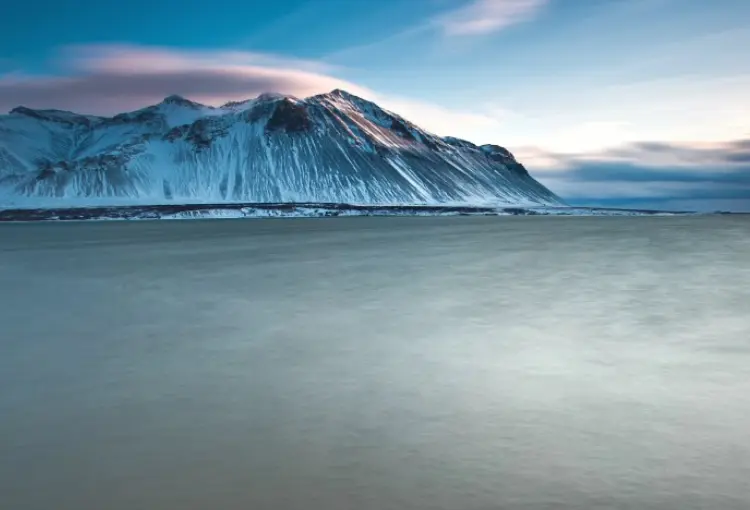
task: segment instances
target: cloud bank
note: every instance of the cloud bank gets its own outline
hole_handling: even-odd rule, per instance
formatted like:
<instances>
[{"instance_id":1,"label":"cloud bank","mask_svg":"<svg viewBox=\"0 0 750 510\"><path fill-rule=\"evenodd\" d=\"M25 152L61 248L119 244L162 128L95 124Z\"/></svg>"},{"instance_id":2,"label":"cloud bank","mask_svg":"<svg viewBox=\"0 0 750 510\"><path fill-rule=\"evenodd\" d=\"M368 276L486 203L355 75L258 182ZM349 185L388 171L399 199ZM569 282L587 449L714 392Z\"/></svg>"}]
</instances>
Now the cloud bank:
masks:
<instances>
[{"instance_id":1,"label":"cloud bank","mask_svg":"<svg viewBox=\"0 0 750 510\"><path fill-rule=\"evenodd\" d=\"M659 142L642 142L591 154L556 154L537 149L518 150L519 155L534 176L572 203L605 206L642 207L659 209L720 210L750 211L750 139L742 139L719 144L674 144Z\"/></svg>"}]
</instances>

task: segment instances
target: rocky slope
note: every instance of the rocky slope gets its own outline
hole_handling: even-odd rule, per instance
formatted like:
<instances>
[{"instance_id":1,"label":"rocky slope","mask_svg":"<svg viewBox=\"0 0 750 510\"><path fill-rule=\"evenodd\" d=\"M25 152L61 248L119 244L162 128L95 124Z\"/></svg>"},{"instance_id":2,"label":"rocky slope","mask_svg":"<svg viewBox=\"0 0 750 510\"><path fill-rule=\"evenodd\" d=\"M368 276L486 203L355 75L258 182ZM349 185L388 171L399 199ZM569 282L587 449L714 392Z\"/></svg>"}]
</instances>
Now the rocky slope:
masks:
<instances>
[{"instance_id":1,"label":"rocky slope","mask_svg":"<svg viewBox=\"0 0 750 510\"><path fill-rule=\"evenodd\" d=\"M57 110L34 110L20 106L0 118L0 205L39 204L138 204L251 202L256 203L309 202L375 205L421 204L561 205L560 199L530 176L523 166L504 148L493 145L478 146L457 138L435 136L373 103L339 90L303 99L268 93L254 99L212 108L172 95L157 105L111 117L86 116Z\"/></svg>"}]
</instances>

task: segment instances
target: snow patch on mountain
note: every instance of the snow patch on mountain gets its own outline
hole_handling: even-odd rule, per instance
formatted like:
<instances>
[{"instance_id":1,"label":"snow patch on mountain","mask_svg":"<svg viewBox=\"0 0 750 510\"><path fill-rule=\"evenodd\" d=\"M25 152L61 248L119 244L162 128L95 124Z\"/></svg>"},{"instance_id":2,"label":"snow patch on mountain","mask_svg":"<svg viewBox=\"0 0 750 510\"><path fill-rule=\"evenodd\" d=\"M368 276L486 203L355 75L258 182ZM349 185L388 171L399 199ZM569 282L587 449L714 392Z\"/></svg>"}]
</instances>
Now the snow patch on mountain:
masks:
<instances>
[{"instance_id":1,"label":"snow patch on mountain","mask_svg":"<svg viewBox=\"0 0 750 510\"><path fill-rule=\"evenodd\" d=\"M54 110L34 110L20 106L0 119L0 204L111 204L316 202L386 205L390 204L561 205L561 200L532 177L507 149L494 145L479 146L467 141L434 135L371 102L340 90L303 99L274 93L217 107L206 106L173 94L157 104L111 117L88 116Z\"/></svg>"}]
</instances>

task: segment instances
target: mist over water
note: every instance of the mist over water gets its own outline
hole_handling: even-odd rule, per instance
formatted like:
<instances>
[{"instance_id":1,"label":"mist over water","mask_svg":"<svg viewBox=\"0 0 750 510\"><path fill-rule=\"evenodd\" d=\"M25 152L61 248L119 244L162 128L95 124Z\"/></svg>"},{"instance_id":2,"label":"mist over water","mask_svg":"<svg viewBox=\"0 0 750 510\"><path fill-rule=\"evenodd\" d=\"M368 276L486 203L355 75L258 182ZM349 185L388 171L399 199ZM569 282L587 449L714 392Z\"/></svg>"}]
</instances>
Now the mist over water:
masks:
<instances>
[{"instance_id":1,"label":"mist over water","mask_svg":"<svg viewBox=\"0 0 750 510\"><path fill-rule=\"evenodd\" d=\"M421 509L750 509L750 219L730 217L569 218L543 217L469 218L378 218L0 225L0 507L10 510Z\"/></svg>"}]
</instances>

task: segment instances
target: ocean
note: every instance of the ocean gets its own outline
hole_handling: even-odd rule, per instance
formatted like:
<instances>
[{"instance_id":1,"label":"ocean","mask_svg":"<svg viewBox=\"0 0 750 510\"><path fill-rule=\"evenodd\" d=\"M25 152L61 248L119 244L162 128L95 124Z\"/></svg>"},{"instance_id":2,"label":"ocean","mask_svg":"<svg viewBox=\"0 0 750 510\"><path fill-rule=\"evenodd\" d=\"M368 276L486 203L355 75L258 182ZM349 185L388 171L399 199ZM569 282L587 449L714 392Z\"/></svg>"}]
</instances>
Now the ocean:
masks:
<instances>
[{"instance_id":1,"label":"ocean","mask_svg":"<svg viewBox=\"0 0 750 510\"><path fill-rule=\"evenodd\" d=\"M81 222L0 225L0 508L10 510L329 510L750 509L750 218L743 216L679 216L675 217L383 217L299 219Z\"/></svg>"}]
</instances>

